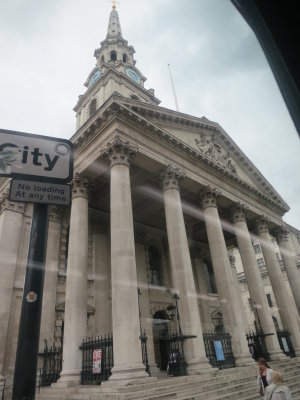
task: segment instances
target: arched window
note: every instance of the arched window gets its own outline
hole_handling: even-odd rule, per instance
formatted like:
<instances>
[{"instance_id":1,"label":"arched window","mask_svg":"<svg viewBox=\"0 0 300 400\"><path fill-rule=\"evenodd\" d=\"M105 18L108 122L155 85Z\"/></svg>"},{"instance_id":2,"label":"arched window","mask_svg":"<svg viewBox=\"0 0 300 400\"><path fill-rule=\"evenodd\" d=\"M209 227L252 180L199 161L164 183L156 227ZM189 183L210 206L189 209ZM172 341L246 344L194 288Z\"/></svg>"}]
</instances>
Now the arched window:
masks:
<instances>
[{"instance_id":1,"label":"arched window","mask_svg":"<svg viewBox=\"0 0 300 400\"><path fill-rule=\"evenodd\" d=\"M104 63L105 61L103 54L101 57L101 62Z\"/></svg>"},{"instance_id":2,"label":"arched window","mask_svg":"<svg viewBox=\"0 0 300 400\"><path fill-rule=\"evenodd\" d=\"M276 317L272 316L273 323L275 328L275 330L277 333L280 329L278 321Z\"/></svg>"},{"instance_id":3,"label":"arched window","mask_svg":"<svg viewBox=\"0 0 300 400\"><path fill-rule=\"evenodd\" d=\"M215 331L218 332L218 333L223 331L224 329L222 313L218 310L214 310L211 314L211 319L215 327Z\"/></svg>"},{"instance_id":4,"label":"arched window","mask_svg":"<svg viewBox=\"0 0 300 400\"><path fill-rule=\"evenodd\" d=\"M111 61L116 61L117 59L117 55L116 51L112 50L114 51L111 51L110 56L111 54Z\"/></svg>"},{"instance_id":5,"label":"arched window","mask_svg":"<svg viewBox=\"0 0 300 400\"><path fill-rule=\"evenodd\" d=\"M96 99L92 99L90 103L89 109L89 113L90 117L94 114L95 114L95 113L97 109L97 101Z\"/></svg>"},{"instance_id":6,"label":"arched window","mask_svg":"<svg viewBox=\"0 0 300 400\"><path fill-rule=\"evenodd\" d=\"M161 267L160 255L159 252L152 246L150 246L148 250L150 275L150 284L158 286L162 286Z\"/></svg>"},{"instance_id":7,"label":"arched window","mask_svg":"<svg viewBox=\"0 0 300 400\"><path fill-rule=\"evenodd\" d=\"M127 55L125 54L123 54L123 62L127 62Z\"/></svg>"}]
</instances>

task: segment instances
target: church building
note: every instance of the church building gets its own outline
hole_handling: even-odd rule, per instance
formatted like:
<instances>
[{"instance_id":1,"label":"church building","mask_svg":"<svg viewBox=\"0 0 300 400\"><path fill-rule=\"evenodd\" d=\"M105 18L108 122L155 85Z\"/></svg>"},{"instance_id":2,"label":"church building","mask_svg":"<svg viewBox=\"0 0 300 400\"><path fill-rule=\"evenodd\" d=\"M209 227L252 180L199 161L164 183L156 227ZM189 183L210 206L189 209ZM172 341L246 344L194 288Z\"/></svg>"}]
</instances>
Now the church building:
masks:
<instances>
[{"instance_id":1,"label":"church building","mask_svg":"<svg viewBox=\"0 0 300 400\"><path fill-rule=\"evenodd\" d=\"M178 335L187 375L202 375L213 368L205 340L207 334L226 332L229 337L235 369L254 364L246 336L249 331L260 330L267 334L265 344L271 361L279 361L287 357L275 331L287 330L296 358L300 356L300 275L298 258L300 251L300 232L285 223L283 217L290 207L218 123L161 107L153 89L145 89L146 78L136 65L134 48L123 38L118 13L114 4L110 14L106 37L95 51L96 65L86 78L84 95L80 95L74 109L76 113L76 132L71 138L75 151L74 176L71 185L72 198L70 206L51 206L48 233L39 353L43 353L44 341L62 348L62 364L59 378L53 387L81 386L83 358L82 342L88 338L113 337L113 366L108 380L103 384L103 388L133 382L150 382L161 374L168 374L170 366L170 337ZM8 200L9 178L0 178L1 207L0 212L0 378L13 374L33 205ZM146 338L147 354L147 372L145 368L142 338ZM276 305L276 313L272 313L267 293ZM263 261L258 265L258 253Z\"/></svg>"}]
</instances>

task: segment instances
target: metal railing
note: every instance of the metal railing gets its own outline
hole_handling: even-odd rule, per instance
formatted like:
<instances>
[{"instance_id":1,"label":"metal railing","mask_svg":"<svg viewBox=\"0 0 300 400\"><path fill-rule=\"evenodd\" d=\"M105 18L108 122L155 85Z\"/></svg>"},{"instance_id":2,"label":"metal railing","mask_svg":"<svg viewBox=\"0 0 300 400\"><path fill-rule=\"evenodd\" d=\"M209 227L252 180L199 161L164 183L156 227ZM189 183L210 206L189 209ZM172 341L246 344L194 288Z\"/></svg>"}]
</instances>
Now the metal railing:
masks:
<instances>
[{"instance_id":1,"label":"metal railing","mask_svg":"<svg viewBox=\"0 0 300 400\"><path fill-rule=\"evenodd\" d=\"M3 382L3 386L1 388L1 400L5 400L5 396L10 388L12 388L13 384L13 376L15 375L7 375L6 377L5 375ZM7 382L10 381L10 383Z\"/></svg>"},{"instance_id":2,"label":"metal railing","mask_svg":"<svg viewBox=\"0 0 300 400\"><path fill-rule=\"evenodd\" d=\"M113 339L112 335L102 335L97 337L84 339L80 347L82 351L82 359L81 382L84 385L99 384L103 381L108 380L111 374L111 370L114 364L113 355Z\"/></svg>"},{"instance_id":3,"label":"metal railing","mask_svg":"<svg viewBox=\"0 0 300 400\"><path fill-rule=\"evenodd\" d=\"M168 343L168 363L167 370L169 375L178 376L182 376L187 375L187 364L185 359L184 348L184 340L193 337L186 336L175 331L166 339Z\"/></svg>"},{"instance_id":4,"label":"metal railing","mask_svg":"<svg viewBox=\"0 0 300 400\"><path fill-rule=\"evenodd\" d=\"M147 372L150 376L150 366L148 360L147 343L148 338L146 334L145 329L144 331L140 336L141 343L142 357L142 361L145 366L146 373Z\"/></svg>"},{"instance_id":5,"label":"metal railing","mask_svg":"<svg viewBox=\"0 0 300 400\"><path fill-rule=\"evenodd\" d=\"M270 356L267 350L267 348L265 342L265 338L266 334L264 334L262 330L260 330L256 332L250 331L246 334L246 338L248 343L249 351L252 357L255 361L259 358L263 358L267 361L270 361Z\"/></svg>"},{"instance_id":6,"label":"metal railing","mask_svg":"<svg viewBox=\"0 0 300 400\"><path fill-rule=\"evenodd\" d=\"M231 335L227 332L223 330L217 333L215 330L206 330L203 334L203 338L207 357L211 365L220 369L229 368L235 367L235 361L232 349L231 339Z\"/></svg>"},{"instance_id":7,"label":"metal railing","mask_svg":"<svg viewBox=\"0 0 300 400\"><path fill-rule=\"evenodd\" d=\"M44 340L45 345L44 346L44 352L39 354L43 359L43 365L41 371L39 380L40 386L44 387L45 386L49 386L54 383L59 379L62 368L62 347L56 347L55 344L48 346L47 340Z\"/></svg>"}]
</instances>

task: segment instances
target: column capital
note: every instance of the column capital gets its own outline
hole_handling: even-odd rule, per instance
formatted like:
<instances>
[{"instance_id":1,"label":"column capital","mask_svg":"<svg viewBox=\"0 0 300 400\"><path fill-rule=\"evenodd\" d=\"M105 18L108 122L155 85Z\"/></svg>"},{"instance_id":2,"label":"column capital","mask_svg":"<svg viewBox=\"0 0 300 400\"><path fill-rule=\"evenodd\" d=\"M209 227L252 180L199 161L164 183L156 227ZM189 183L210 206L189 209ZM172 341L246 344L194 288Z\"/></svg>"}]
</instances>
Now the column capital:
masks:
<instances>
[{"instance_id":1,"label":"column capital","mask_svg":"<svg viewBox=\"0 0 300 400\"><path fill-rule=\"evenodd\" d=\"M269 221L267 217L262 217L256 220L256 229L258 234L266 232L269 233Z\"/></svg>"},{"instance_id":2,"label":"column capital","mask_svg":"<svg viewBox=\"0 0 300 400\"><path fill-rule=\"evenodd\" d=\"M240 203L233 204L235 205L231 207L231 212L233 223L244 221L246 222L246 216L245 218L246 211L246 206Z\"/></svg>"},{"instance_id":3,"label":"column capital","mask_svg":"<svg viewBox=\"0 0 300 400\"><path fill-rule=\"evenodd\" d=\"M53 205L50 208L49 216L49 220L55 222L60 223L63 219L66 207L65 206Z\"/></svg>"},{"instance_id":4,"label":"column capital","mask_svg":"<svg viewBox=\"0 0 300 400\"><path fill-rule=\"evenodd\" d=\"M84 177L77 172L75 172L74 177L72 183L72 200L76 198L88 198L88 195L89 183L88 179Z\"/></svg>"},{"instance_id":5,"label":"column capital","mask_svg":"<svg viewBox=\"0 0 300 400\"><path fill-rule=\"evenodd\" d=\"M202 207L203 209L210 208L210 207L217 208L217 201L220 195L220 192L216 190L216 189L209 186L208 186L203 190L201 191L200 196L200 197L202 201Z\"/></svg>"},{"instance_id":6,"label":"column capital","mask_svg":"<svg viewBox=\"0 0 300 400\"><path fill-rule=\"evenodd\" d=\"M284 226L279 227L281 228L276 229L275 234L278 244L285 241L289 241L289 233L288 229Z\"/></svg>"},{"instance_id":7,"label":"column capital","mask_svg":"<svg viewBox=\"0 0 300 400\"><path fill-rule=\"evenodd\" d=\"M175 189L179 190L181 181L184 179L185 175L183 171L182 171L178 168L170 164L169 164L161 174L160 176L161 180L161 185L164 191L170 189Z\"/></svg>"},{"instance_id":8,"label":"column capital","mask_svg":"<svg viewBox=\"0 0 300 400\"><path fill-rule=\"evenodd\" d=\"M24 203L20 202L16 202L12 201L9 200L9 188L7 188L2 194L0 198L0 214L6 209L12 211L24 213L25 207L24 208Z\"/></svg>"},{"instance_id":9,"label":"column capital","mask_svg":"<svg viewBox=\"0 0 300 400\"><path fill-rule=\"evenodd\" d=\"M132 160L138 149L137 147L132 145L128 142L121 140L119 136L116 136L112 142L107 143L107 146L105 150L101 151L100 156L110 162L110 166L111 168L116 165L125 165L129 167Z\"/></svg>"}]
</instances>

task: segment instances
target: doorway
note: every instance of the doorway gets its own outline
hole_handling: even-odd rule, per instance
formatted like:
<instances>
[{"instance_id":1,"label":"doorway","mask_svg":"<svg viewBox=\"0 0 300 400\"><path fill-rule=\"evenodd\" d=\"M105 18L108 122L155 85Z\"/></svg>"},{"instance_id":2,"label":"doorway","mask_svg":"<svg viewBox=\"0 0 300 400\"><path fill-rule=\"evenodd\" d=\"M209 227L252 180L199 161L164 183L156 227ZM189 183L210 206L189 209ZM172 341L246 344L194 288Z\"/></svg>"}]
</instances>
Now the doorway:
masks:
<instances>
[{"instance_id":1,"label":"doorway","mask_svg":"<svg viewBox=\"0 0 300 400\"><path fill-rule=\"evenodd\" d=\"M158 367L162 371L166 371L168 364L168 330L169 332L168 326L170 322L167 314L165 310L160 310L155 313L152 320L153 336L154 347L155 361Z\"/></svg>"}]
</instances>

